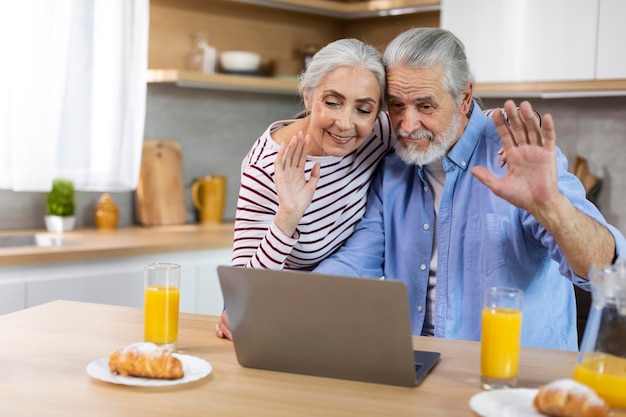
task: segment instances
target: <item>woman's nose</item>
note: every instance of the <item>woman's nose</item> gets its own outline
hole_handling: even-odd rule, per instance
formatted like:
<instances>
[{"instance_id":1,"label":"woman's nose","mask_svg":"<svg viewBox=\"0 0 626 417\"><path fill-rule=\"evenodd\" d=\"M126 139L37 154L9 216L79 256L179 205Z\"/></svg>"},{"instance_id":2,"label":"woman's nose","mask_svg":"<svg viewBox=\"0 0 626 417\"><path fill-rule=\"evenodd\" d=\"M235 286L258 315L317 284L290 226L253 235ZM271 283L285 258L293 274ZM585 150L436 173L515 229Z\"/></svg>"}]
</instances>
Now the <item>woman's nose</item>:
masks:
<instances>
[{"instance_id":1,"label":"woman's nose","mask_svg":"<svg viewBox=\"0 0 626 417\"><path fill-rule=\"evenodd\" d=\"M343 108L339 113L336 118L335 122L338 127L343 130L347 130L351 128L353 124L352 114L354 113L347 108Z\"/></svg>"}]
</instances>

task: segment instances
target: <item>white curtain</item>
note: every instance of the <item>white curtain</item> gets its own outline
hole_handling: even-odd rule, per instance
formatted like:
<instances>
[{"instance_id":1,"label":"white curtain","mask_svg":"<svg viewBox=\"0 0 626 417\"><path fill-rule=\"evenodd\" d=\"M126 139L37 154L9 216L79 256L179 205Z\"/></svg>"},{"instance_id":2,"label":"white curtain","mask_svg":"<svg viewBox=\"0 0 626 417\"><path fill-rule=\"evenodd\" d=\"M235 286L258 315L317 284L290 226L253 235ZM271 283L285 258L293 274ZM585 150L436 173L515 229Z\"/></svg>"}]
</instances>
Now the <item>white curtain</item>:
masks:
<instances>
[{"instance_id":1,"label":"white curtain","mask_svg":"<svg viewBox=\"0 0 626 417\"><path fill-rule=\"evenodd\" d=\"M145 112L149 14L149 0L9 0L0 6L0 174L0 188L18 191L49 191L54 178L71 179L79 191L122 191L135 189L138 182L144 126Z\"/></svg>"}]
</instances>

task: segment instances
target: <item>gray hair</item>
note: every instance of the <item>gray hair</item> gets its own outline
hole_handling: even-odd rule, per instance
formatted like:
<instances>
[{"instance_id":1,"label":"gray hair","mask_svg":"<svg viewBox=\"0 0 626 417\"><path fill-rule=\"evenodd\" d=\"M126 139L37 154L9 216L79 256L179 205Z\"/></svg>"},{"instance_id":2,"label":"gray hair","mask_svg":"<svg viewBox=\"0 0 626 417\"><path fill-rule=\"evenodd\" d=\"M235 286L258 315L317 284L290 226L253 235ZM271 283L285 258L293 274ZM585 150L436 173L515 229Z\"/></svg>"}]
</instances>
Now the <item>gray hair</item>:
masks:
<instances>
[{"instance_id":1,"label":"gray hair","mask_svg":"<svg viewBox=\"0 0 626 417\"><path fill-rule=\"evenodd\" d=\"M328 74L333 71L341 67L357 67L371 72L378 82L380 87L380 95L379 100L381 108L384 102L384 97L386 85L385 70L382 60L382 55L373 47L357 39L341 39L330 43L316 53L308 64L305 70L300 74L299 79L300 90L310 96Z\"/></svg>"},{"instance_id":2,"label":"gray hair","mask_svg":"<svg viewBox=\"0 0 626 417\"><path fill-rule=\"evenodd\" d=\"M474 77L467 59L463 43L451 32L441 28L413 28L399 35L389 43L384 54L384 62L386 70L395 66L402 66L412 68L427 68L437 65L441 65L444 71L444 89L458 102L467 82L474 82Z\"/></svg>"}]
</instances>

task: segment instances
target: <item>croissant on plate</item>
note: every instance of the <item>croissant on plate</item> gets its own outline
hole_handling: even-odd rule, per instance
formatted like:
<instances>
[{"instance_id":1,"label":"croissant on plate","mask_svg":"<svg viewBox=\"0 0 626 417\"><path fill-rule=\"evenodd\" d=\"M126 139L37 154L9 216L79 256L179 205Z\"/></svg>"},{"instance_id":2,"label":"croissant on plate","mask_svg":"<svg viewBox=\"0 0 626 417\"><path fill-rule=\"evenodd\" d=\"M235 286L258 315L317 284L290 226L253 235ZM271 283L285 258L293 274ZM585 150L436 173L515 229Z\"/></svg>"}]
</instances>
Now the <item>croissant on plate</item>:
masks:
<instances>
[{"instance_id":1,"label":"croissant on plate","mask_svg":"<svg viewBox=\"0 0 626 417\"><path fill-rule=\"evenodd\" d=\"M611 415L610 408L606 402L596 394L596 392L587 386L570 379L561 379L552 382L540 388L538 393L534 399L533 406L540 412L545 415L557 417L606 417Z\"/></svg>"},{"instance_id":2,"label":"croissant on plate","mask_svg":"<svg viewBox=\"0 0 626 417\"><path fill-rule=\"evenodd\" d=\"M118 349L109 356L109 367L111 372L124 376L131 376L147 378L164 379L181 379L184 375L181 361L170 353L167 349L148 342L139 342Z\"/></svg>"}]
</instances>

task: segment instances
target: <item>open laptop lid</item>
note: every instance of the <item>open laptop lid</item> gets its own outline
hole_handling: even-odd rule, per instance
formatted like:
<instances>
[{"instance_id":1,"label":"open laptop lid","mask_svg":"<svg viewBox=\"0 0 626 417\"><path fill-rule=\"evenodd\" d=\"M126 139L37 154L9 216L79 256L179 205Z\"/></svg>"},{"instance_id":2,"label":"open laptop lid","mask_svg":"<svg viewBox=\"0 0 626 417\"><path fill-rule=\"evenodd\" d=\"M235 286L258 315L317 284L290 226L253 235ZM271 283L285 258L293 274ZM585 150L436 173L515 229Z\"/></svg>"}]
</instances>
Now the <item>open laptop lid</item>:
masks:
<instances>
[{"instance_id":1,"label":"open laptop lid","mask_svg":"<svg viewBox=\"0 0 626 417\"><path fill-rule=\"evenodd\" d=\"M232 332L238 362L245 367L404 386L417 386L439 359L439 352L413 352L406 285L401 282L324 275L302 272L239 268L219 265L218 273Z\"/></svg>"}]
</instances>

